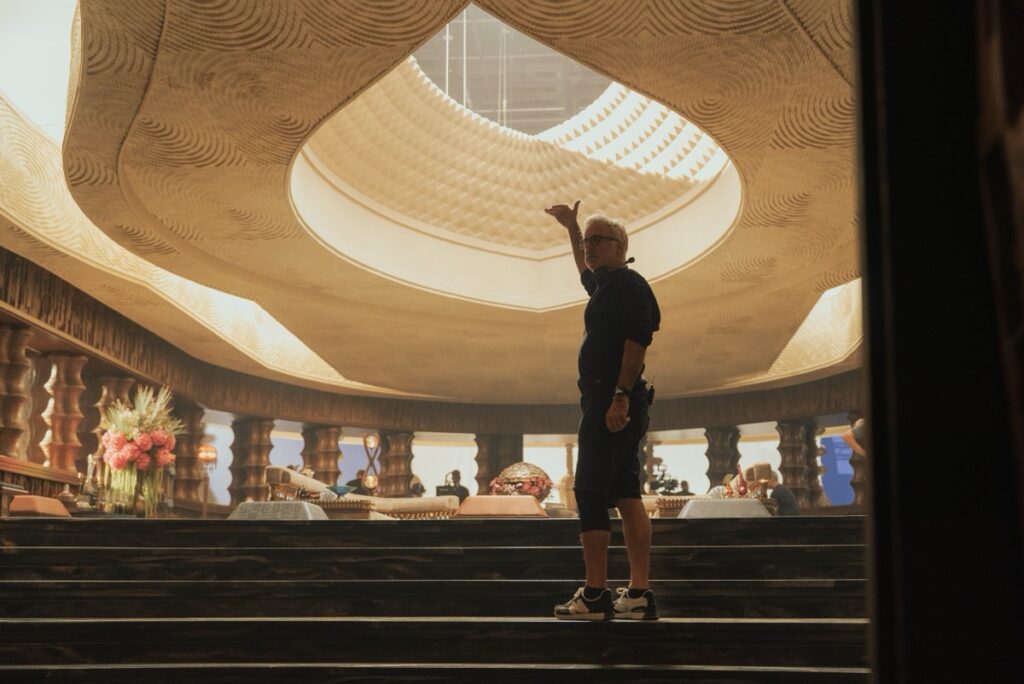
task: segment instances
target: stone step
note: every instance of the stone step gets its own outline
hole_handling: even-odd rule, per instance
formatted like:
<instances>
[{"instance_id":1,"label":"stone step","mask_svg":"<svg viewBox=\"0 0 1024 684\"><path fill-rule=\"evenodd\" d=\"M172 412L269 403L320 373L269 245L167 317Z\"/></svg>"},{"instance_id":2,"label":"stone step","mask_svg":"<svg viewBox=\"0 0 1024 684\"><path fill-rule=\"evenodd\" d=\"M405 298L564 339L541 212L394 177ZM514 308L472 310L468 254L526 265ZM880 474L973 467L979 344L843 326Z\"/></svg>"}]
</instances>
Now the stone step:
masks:
<instances>
[{"instance_id":1,"label":"stone step","mask_svg":"<svg viewBox=\"0 0 1024 684\"><path fill-rule=\"evenodd\" d=\"M393 665L330 661L314 664L294 665L271 662L264 664L223 665L217 664L183 665L178 662L156 662L152 665L108 667L67 667L41 666L25 668L6 668L0 664L0 677L6 684L46 681L78 683L83 682L110 684L165 684L169 678L194 684L213 682L225 684L251 684L255 682L288 682L307 681L364 684L368 682L402 682L430 684L441 682L452 684L521 684L526 681L566 684L600 684L604 682L629 682L633 684L673 684L678 681L712 684L866 684L870 672L863 668L761 668L754 666L655 666L619 665L612 668L583 665L540 665L490 666L469 664L437 665L421 662Z\"/></svg>"},{"instance_id":2,"label":"stone step","mask_svg":"<svg viewBox=\"0 0 1024 684\"><path fill-rule=\"evenodd\" d=\"M174 662L115 667L39 665L22 668L0 666L0 677L7 684L45 680L73 683L138 684L164 684L168 681L186 681L190 683L246 684L268 681L282 682L313 681L343 684L376 681L434 684L445 682L449 684L521 684L525 681L544 682L556 681L560 684L592 684L596 682L627 682L635 684L663 684L674 682L714 684L865 684L870 680L867 668L674 665L617 665L610 669L599 665L521 664L505 665L409 663L399 664L340 663L333 662L287 665L277 663L211 664L184 665Z\"/></svg>"},{"instance_id":3,"label":"stone step","mask_svg":"<svg viewBox=\"0 0 1024 684\"><path fill-rule=\"evenodd\" d=\"M553 604L567 600L580 584L578 580L359 580L279 581L1 581L0 586L0 616L9 617L166 617L290 616L295 617L372 616L418 617L433 616L547 616ZM706 617L864 617L866 613L866 580L663 580L651 582L663 616Z\"/></svg>"},{"instance_id":4,"label":"stone step","mask_svg":"<svg viewBox=\"0 0 1024 684\"><path fill-rule=\"evenodd\" d=\"M866 667L867 620L859 619L725 619L665 618L656 622L565 622L547 618L329 618L238 617L234 618L74 619L0 619L0 662L6 667L21 665L90 665L235 663L294 664L333 662L393 664L404 663L542 664L557 661L559 665L673 665L860 668Z\"/></svg>"},{"instance_id":5,"label":"stone step","mask_svg":"<svg viewBox=\"0 0 1024 684\"><path fill-rule=\"evenodd\" d=\"M583 573L582 554L577 547L244 547L222 548L202 547L7 547L0 550L5 580L238 580L427 579L540 579L579 578ZM656 546L651 553L652 579L861 579L865 577L863 545L773 546L733 546ZM625 547L612 547L609 551L609 577L628 576Z\"/></svg>"},{"instance_id":6,"label":"stone step","mask_svg":"<svg viewBox=\"0 0 1024 684\"><path fill-rule=\"evenodd\" d=\"M389 521L269 521L93 519L7 519L0 519L0 547L77 545L82 546L150 546L229 547L401 546L464 547L504 544L512 546L553 546L578 544L578 521L573 519L466 519ZM653 519L655 545L806 544L864 544L864 516L783 517L744 519ZM613 544L622 545L621 524L613 520Z\"/></svg>"}]
</instances>

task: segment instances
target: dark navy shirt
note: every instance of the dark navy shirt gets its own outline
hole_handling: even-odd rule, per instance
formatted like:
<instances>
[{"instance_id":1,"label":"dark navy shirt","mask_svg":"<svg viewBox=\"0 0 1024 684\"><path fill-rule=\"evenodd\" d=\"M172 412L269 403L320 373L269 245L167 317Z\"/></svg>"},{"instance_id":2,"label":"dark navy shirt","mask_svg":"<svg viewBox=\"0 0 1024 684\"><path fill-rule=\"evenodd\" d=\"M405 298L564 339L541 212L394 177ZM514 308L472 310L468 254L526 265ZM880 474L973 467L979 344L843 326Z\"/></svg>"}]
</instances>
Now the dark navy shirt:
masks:
<instances>
[{"instance_id":1,"label":"dark navy shirt","mask_svg":"<svg viewBox=\"0 0 1024 684\"><path fill-rule=\"evenodd\" d=\"M588 269L581 273L581 282L590 296L584 315L585 332L580 346L578 360L580 388L585 394L605 386L610 392L618 380L626 339L632 340L645 347L651 344L654 332L660 328L660 310L654 294L646 280L639 274L625 267L608 273L606 277L597 277Z\"/></svg>"},{"instance_id":2,"label":"dark navy shirt","mask_svg":"<svg viewBox=\"0 0 1024 684\"><path fill-rule=\"evenodd\" d=\"M781 485L778 485L772 489L771 498L777 501L779 506L778 515L782 516L799 515L799 506L794 494L787 488Z\"/></svg>"}]
</instances>

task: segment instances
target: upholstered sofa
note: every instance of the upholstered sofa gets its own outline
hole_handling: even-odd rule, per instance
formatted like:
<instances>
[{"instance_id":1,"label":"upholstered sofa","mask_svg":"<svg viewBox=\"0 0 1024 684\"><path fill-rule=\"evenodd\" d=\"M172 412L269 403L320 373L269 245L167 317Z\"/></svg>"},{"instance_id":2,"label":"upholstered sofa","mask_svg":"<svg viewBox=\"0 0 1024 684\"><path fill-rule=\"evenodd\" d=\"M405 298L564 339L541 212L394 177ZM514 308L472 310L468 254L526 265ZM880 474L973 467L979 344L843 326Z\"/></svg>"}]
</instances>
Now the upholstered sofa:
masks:
<instances>
[{"instance_id":1,"label":"upholstered sofa","mask_svg":"<svg viewBox=\"0 0 1024 684\"><path fill-rule=\"evenodd\" d=\"M310 496L309 501L322 507L330 519L441 519L450 517L459 509L459 499L455 496L404 498L389 498L348 494L336 498L325 483L292 470L278 466L271 465L266 468L266 477L272 500L295 500L301 488Z\"/></svg>"}]
</instances>

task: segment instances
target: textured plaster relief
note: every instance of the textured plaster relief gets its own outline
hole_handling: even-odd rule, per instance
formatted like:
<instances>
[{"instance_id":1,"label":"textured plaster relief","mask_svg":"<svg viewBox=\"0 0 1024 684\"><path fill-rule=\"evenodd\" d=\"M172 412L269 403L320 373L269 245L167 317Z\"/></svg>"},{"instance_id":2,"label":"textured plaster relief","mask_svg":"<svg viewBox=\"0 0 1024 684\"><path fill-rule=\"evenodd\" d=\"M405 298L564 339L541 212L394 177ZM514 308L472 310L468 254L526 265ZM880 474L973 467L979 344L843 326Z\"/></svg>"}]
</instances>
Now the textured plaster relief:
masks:
<instances>
[{"instance_id":1,"label":"textured plaster relief","mask_svg":"<svg viewBox=\"0 0 1024 684\"><path fill-rule=\"evenodd\" d=\"M255 303L193 283L158 267L117 244L90 223L70 197L61 172L59 148L23 117L0 95L0 214L11 225L0 233L0 245L32 260L198 358L250 372L268 369L287 377L353 390L389 392L345 380Z\"/></svg>"},{"instance_id":2,"label":"textured plaster relief","mask_svg":"<svg viewBox=\"0 0 1024 684\"><path fill-rule=\"evenodd\" d=\"M766 374L766 378L778 378L830 367L847 359L862 347L863 341L862 280L858 278L839 286L834 287L823 293L799 328Z\"/></svg>"}]
</instances>

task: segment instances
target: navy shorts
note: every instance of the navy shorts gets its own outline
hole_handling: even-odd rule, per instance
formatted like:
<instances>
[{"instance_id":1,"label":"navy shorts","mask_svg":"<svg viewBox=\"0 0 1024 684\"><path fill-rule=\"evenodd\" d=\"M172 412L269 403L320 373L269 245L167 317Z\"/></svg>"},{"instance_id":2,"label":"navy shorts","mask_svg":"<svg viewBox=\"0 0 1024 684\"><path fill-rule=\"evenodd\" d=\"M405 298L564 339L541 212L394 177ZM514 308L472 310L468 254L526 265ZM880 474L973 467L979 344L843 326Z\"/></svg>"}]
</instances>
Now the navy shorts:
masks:
<instances>
[{"instance_id":1,"label":"navy shorts","mask_svg":"<svg viewBox=\"0 0 1024 684\"><path fill-rule=\"evenodd\" d=\"M578 434L578 457L575 476L574 490L591 492L605 495L610 508L619 498L640 498L642 493L642 478L639 453L640 444L646 433L649 421L648 404L642 396L631 399L628 413L630 420L625 428L617 433L610 432L605 425L605 416L611 401L610 393L602 392L603 397L597 401L593 396L584 395L581 399L582 416Z\"/></svg>"}]
</instances>

